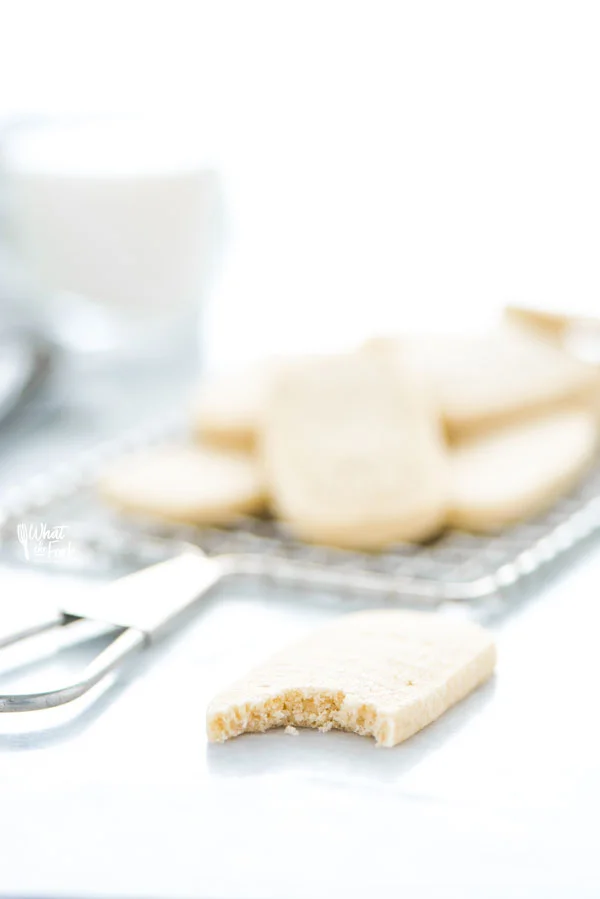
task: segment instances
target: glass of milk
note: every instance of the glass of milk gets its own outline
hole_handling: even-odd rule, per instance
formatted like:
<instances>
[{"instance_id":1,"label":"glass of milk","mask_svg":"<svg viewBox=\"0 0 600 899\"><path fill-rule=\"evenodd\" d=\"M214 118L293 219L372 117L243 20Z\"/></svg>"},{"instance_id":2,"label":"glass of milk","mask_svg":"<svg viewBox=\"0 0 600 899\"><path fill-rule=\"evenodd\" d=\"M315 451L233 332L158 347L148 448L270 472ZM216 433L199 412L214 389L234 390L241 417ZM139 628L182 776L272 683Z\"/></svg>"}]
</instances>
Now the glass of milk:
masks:
<instances>
[{"instance_id":1,"label":"glass of milk","mask_svg":"<svg viewBox=\"0 0 600 899\"><path fill-rule=\"evenodd\" d=\"M33 124L14 128L4 145L2 162L7 178L14 246L44 321L61 342L82 351L121 349L131 353L134 347L162 346L167 353L177 350L175 343L184 333L197 343L196 321L214 275L223 240L223 212L217 171L209 163L196 133L178 123L106 119L100 120Z\"/></svg>"}]
</instances>

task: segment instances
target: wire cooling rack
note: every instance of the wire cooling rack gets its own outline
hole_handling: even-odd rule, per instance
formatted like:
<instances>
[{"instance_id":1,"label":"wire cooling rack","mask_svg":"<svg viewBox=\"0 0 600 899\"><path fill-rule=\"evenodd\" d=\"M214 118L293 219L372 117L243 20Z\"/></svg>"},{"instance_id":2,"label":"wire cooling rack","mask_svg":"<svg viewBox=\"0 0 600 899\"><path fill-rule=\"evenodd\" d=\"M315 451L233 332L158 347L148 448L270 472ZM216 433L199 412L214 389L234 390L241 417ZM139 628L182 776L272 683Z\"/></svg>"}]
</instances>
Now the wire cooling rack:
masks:
<instances>
[{"instance_id":1,"label":"wire cooling rack","mask_svg":"<svg viewBox=\"0 0 600 899\"><path fill-rule=\"evenodd\" d=\"M448 602L474 604L494 598L503 602L537 572L553 573L571 558L574 551L600 530L600 461L574 491L562 498L548 513L492 536L478 536L451 530L426 546L396 545L379 554L365 554L308 545L293 538L280 522L247 517L226 528L200 528L116 515L99 500L94 486L100 473L108 461L128 451L165 439L165 426L153 431L134 432L82 455L76 462L40 476L0 497L0 553L4 559L46 565L54 571L80 571L105 575L141 567L174 554L185 542L200 546L207 554L227 557L229 573L252 576L320 591L375 593L388 599L433 606Z\"/></svg>"}]
</instances>

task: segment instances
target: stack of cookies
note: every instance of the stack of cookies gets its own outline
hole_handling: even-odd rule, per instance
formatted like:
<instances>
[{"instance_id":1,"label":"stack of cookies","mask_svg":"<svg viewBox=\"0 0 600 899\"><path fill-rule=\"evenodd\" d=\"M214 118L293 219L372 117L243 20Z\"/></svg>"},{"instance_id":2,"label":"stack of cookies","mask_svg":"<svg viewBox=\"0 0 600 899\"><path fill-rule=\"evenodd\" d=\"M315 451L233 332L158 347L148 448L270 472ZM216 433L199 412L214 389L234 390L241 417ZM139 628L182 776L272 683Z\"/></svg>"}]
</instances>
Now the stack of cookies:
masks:
<instances>
[{"instance_id":1,"label":"stack of cookies","mask_svg":"<svg viewBox=\"0 0 600 899\"><path fill-rule=\"evenodd\" d=\"M273 514L302 540L351 549L378 550L395 543L428 540L449 526L476 532L493 532L545 510L580 478L593 461L597 446L600 370L570 355L559 343L514 322L481 337L388 337L369 340L364 346L345 354L272 360L250 370L202 384L192 415L193 441L185 446L165 446L124 458L105 473L100 486L104 497L124 510L165 519L203 524L231 523L242 514Z\"/></svg>"}]
</instances>

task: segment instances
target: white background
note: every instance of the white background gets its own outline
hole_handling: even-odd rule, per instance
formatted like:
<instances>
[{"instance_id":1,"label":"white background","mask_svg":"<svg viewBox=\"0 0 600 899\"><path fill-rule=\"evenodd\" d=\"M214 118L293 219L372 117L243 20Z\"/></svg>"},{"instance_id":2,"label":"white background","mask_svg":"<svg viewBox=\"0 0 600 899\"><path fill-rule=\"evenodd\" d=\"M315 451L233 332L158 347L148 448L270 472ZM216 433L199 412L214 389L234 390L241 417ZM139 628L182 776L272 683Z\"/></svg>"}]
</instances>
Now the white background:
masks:
<instances>
[{"instance_id":1,"label":"white background","mask_svg":"<svg viewBox=\"0 0 600 899\"><path fill-rule=\"evenodd\" d=\"M279 349L297 342L298 319L308 322L315 344L410 321L433 326L478 324L508 300L588 310L600 309L599 233L600 229L600 131L598 125L600 9L595 2L310 2L25 2L0 4L0 114L137 111L178 114L193 121L224 172L238 241L210 317L217 353L240 354L266 338Z\"/></svg>"}]
</instances>

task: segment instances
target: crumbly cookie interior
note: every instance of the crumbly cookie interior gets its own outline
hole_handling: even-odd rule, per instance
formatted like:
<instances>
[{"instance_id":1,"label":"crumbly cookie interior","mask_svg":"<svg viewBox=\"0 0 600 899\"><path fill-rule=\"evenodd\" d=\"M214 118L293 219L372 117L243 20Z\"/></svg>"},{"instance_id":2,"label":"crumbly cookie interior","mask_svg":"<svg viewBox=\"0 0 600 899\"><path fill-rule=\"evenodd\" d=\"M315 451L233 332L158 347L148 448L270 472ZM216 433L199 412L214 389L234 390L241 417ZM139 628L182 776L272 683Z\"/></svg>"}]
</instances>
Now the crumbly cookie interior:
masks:
<instances>
[{"instance_id":1,"label":"crumbly cookie interior","mask_svg":"<svg viewBox=\"0 0 600 899\"><path fill-rule=\"evenodd\" d=\"M216 714L209 722L209 740L219 743L246 732L263 732L269 729L290 726L318 729L322 731L337 729L356 733L363 736L372 736L380 743L386 742L388 723L381 721L374 706L366 703L351 709L343 708L345 697L344 691L310 690L293 689L283 691L275 696L260 701L231 706L224 712Z\"/></svg>"}]
</instances>

